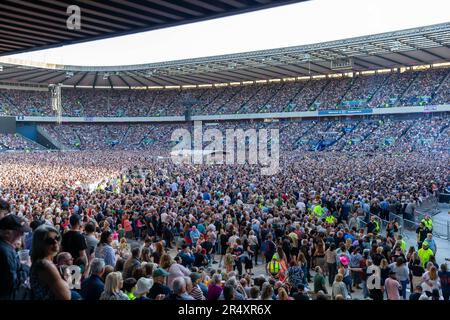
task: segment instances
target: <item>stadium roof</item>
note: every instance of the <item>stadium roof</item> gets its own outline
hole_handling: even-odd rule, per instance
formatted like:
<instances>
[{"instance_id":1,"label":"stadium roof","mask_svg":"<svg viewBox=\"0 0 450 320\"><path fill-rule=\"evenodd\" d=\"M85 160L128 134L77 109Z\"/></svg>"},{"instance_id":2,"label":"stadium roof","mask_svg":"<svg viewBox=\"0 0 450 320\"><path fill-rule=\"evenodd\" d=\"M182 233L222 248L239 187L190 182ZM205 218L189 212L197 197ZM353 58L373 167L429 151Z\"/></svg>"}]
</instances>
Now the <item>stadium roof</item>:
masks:
<instances>
[{"instance_id":1,"label":"stadium roof","mask_svg":"<svg viewBox=\"0 0 450 320\"><path fill-rule=\"evenodd\" d=\"M1 0L0 5L0 55L9 55L21 52L60 46L163 28L221 17L283 5L305 1L301 0L192 0L177 1L155 0L97 0L93 1L85 0L44 0L36 1L14 0ZM69 19L74 5L78 6L80 13L80 29L70 30L68 26L72 26L76 20Z\"/></svg>"},{"instance_id":2,"label":"stadium roof","mask_svg":"<svg viewBox=\"0 0 450 320\"><path fill-rule=\"evenodd\" d=\"M310 76L337 73L373 70L450 62L450 22L430 26L315 44L234 54L139 65L104 67L94 67L52 65L46 64L30 66L17 65L10 63L3 63L3 72L0 72L0 82L7 83L55 84L59 83L70 86L103 87L143 87L193 85L237 82Z\"/></svg>"}]
</instances>

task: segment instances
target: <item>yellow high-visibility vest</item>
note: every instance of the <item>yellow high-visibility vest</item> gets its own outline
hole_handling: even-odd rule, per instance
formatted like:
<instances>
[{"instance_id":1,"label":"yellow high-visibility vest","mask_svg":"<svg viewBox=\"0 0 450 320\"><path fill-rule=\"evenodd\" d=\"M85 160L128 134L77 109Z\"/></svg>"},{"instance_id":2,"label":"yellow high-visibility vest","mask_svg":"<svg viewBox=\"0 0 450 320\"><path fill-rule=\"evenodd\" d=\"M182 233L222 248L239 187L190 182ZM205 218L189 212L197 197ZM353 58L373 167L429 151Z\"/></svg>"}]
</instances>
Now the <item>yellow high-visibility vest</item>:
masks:
<instances>
[{"instance_id":1,"label":"yellow high-visibility vest","mask_svg":"<svg viewBox=\"0 0 450 320\"><path fill-rule=\"evenodd\" d=\"M433 224L433 223L432 219L427 219L429 220L423 219L421 220L423 221L421 221L428 230L432 230Z\"/></svg>"},{"instance_id":2,"label":"yellow high-visibility vest","mask_svg":"<svg viewBox=\"0 0 450 320\"><path fill-rule=\"evenodd\" d=\"M418 254L421 261L422 262L422 266L425 268L427 263L428 263L430 256L434 255L433 254L433 251L430 249L429 248L426 250L422 248L418 250Z\"/></svg>"},{"instance_id":3,"label":"yellow high-visibility vest","mask_svg":"<svg viewBox=\"0 0 450 320\"><path fill-rule=\"evenodd\" d=\"M316 205L313 210L314 214L319 217L321 217L323 213L323 209L320 205Z\"/></svg>"},{"instance_id":4,"label":"yellow high-visibility vest","mask_svg":"<svg viewBox=\"0 0 450 320\"><path fill-rule=\"evenodd\" d=\"M273 260L269 262L269 272L272 274L277 274L280 270L280 264L277 260Z\"/></svg>"}]
</instances>

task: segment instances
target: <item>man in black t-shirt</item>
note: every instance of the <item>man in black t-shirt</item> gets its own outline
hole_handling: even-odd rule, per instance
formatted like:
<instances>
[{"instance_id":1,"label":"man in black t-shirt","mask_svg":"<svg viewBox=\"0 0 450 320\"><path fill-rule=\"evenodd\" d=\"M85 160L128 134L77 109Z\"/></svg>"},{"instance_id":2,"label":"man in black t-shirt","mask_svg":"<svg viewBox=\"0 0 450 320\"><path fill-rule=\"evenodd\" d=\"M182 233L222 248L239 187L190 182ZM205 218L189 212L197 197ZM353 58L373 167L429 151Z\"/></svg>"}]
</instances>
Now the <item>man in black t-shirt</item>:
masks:
<instances>
[{"instance_id":1,"label":"man in black t-shirt","mask_svg":"<svg viewBox=\"0 0 450 320\"><path fill-rule=\"evenodd\" d=\"M61 243L62 251L69 252L72 256L74 260L78 259L78 258L83 256L87 256L86 252L87 246L85 238L80 231L81 223L81 216L77 214L73 214L70 218L71 229L67 232L63 234Z\"/></svg>"}]
</instances>

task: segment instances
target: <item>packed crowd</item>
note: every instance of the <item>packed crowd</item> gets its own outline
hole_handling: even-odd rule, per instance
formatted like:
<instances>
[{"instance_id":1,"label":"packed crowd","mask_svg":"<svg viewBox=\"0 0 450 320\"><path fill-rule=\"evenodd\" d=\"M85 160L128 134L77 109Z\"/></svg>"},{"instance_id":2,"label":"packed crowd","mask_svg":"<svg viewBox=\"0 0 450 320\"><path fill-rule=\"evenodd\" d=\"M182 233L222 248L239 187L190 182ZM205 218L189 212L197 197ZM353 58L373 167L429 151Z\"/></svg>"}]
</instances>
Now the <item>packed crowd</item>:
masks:
<instances>
[{"instance_id":1,"label":"packed crowd","mask_svg":"<svg viewBox=\"0 0 450 320\"><path fill-rule=\"evenodd\" d=\"M28 151L37 150L44 150L44 147L18 134L0 134L0 152L4 151L13 150L24 150Z\"/></svg>"},{"instance_id":2,"label":"packed crowd","mask_svg":"<svg viewBox=\"0 0 450 320\"><path fill-rule=\"evenodd\" d=\"M346 77L281 83L257 84L216 88L204 88L176 90L132 90L72 89L62 88L62 101L63 115L90 117L99 116L106 117L167 116L184 116L186 101L193 100L192 113L197 115L202 114L222 114L318 110L368 107L375 108L407 105L412 106L449 103L450 99L448 85L450 83L449 68L420 71L411 71L400 73L369 75L361 75L350 78ZM55 115L51 108L49 92L14 90L0 90L0 115Z\"/></svg>"},{"instance_id":3,"label":"packed crowd","mask_svg":"<svg viewBox=\"0 0 450 320\"><path fill-rule=\"evenodd\" d=\"M283 153L278 175L261 176L257 165L175 165L168 159L157 158L158 152L101 151L64 153L0 154L0 264L0 299L71 300L299 300L323 299L346 300L358 297L376 300L430 300L449 299L450 284L447 264L437 264L445 258L434 241L432 220L428 216L420 222L416 241L407 245L394 221L381 230L378 218L388 219L389 211L408 218L423 199L448 185L449 171L450 163L449 152L437 157L428 154L406 153L395 156L381 153L364 155L337 153ZM374 279L379 286L367 286Z\"/></svg>"},{"instance_id":4,"label":"packed crowd","mask_svg":"<svg viewBox=\"0 0 450 320\"><path fill-rule=\"evenodd\" d=\"M432 151L441 152L450 150L450 121L447 114L431 117L421 117L404 120L386 117L373 119L320 121L315 120L266 122L256 121L223 121L215 123L204 123L204 130L208 128L208 124L212 124L225 135L227 129L279 129L280 149L286 151L298 149L306 151L342 151L373 152L379 150L392 153L405 152L427 152ZM143 150L147 149L170 150L173 146L170 140L172 132L176 129L183 128L187 130L188 126L185 122L177 124L117 124L113 125L93 124L65 125L41 125L40 127L53 142L62 149L89 150Z\"/></svg>"}]
</instances>

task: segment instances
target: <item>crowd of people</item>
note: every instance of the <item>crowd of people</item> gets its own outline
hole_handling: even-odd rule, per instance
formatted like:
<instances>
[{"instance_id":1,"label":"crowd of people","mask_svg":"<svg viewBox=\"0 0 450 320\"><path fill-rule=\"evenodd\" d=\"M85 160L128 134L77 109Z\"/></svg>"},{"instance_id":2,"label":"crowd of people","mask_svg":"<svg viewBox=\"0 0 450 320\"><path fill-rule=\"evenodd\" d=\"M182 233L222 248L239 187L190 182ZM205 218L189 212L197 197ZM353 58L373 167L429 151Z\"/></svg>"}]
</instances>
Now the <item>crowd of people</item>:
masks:
<instances>
[{"instance_id":1,"label":"crowd of people","mask_svg":"<svg viewBox=\"0 0 450 320\"><path fill-rule=\"evenodd\" d=\"M275 122L249 121L234 121L204 122L203 131L208 128L210 123L225 136L227 129L279 129L280 150L287 151L296 150L317 151L370 152L382 151L391 153L408 152L448 152L450 148L450 124L448 116L444 113L434 117L415 117L405 120L390 117L347 120L287 120ZM79 150L145 150L152 149L167 154L173 146L170 138L173 131L181 128L188 129L189 127L185 122L180 123L160 124L69 124L58 125L48 124L39 126L42 130L59 149ZM19 150L23 149L21 145L17 145Z\"/></svg>"},{"instance_id":2,"label":"crowd of people","mask_svg":"<svg viewBox=\"0 0 450 320\"><path fill-rule=\"evenodd\" d=\"M211 88L156 90L136 90L74 89L62 88L62 107L64 116L75 117L99 117L180 116L184 115L187 102L191 101L193 114L198 115L298 111L362 108L374 108L398 106L413 106L448 103L450 99L448 87L450 80L448 67L428 70L399 72L370 75L359 75L352 77L345 77L302 80L291 82L279 82ZM49 92L40 91L7 90L1 89L0 94L0 115L36 115L49 116L53 114Z\"/></svg>"},{"instance_id":3,"label":"crowd of people","mask_svg":"<svg viewBox=\"0 0 450 320\"><path fill-rule=\"evenodd\" d=\"M370 154L286 152L282 154L279 174L263 177L256 165L177 165L153 151L108 151L0 154L0 299L71 300L304 300L318 299L429 300L449 299L450 284L445 252L441 252L433 237L433 222L427 215L416 230L417 241L407 242L395 221L389 221L385 228L380 228L379 219L389 220L389 212L414 220L414 206L449 185L450 153L439 156L412 152L395 155L382 153ZM374 279L378 286L367 285Z\"/></svg>"},{"instance_id":4,"label":"crowd of people","mask_svg":"<svg viewBox=\"0 0 450 320\"><path fill-rule=\"evenodd\" d=\"M19 134L4 134L0 133L0 151L17 150L24 150L28 151L37 150L44 150L45 148L39 144L31 140L25 138Z\"/></svg>"}]
</instances>

